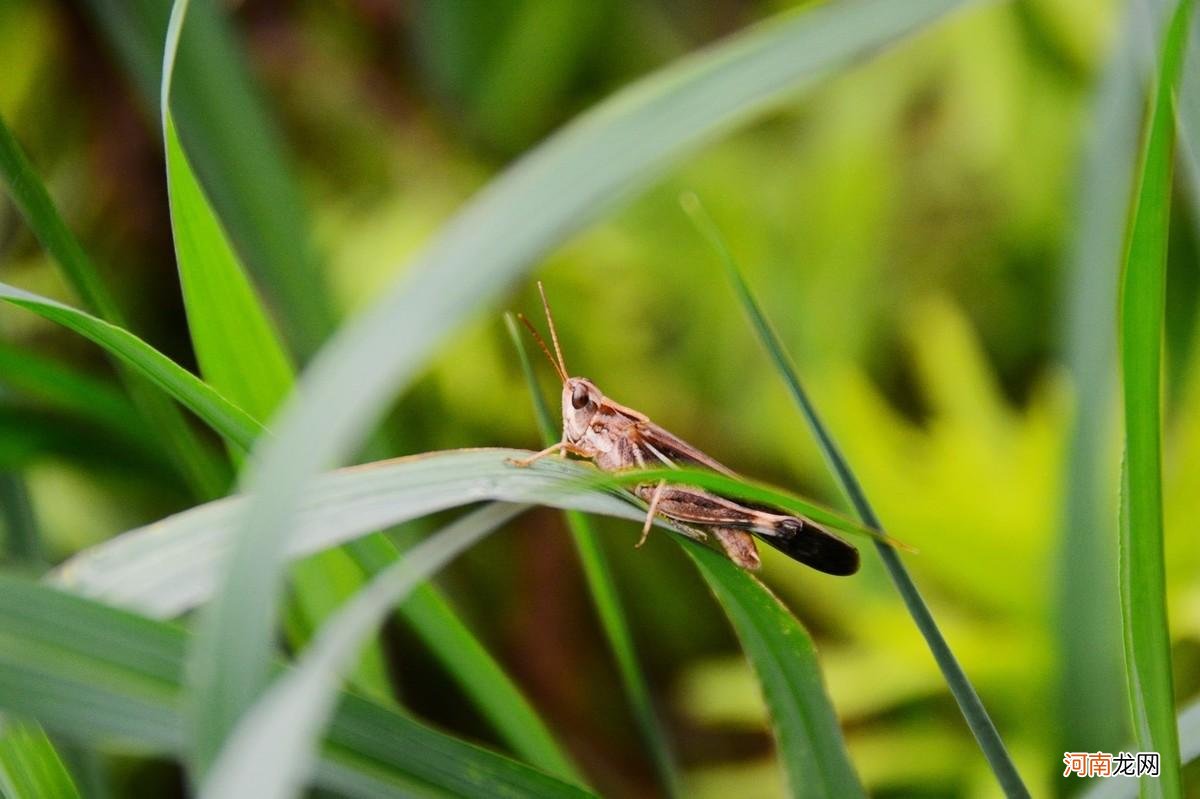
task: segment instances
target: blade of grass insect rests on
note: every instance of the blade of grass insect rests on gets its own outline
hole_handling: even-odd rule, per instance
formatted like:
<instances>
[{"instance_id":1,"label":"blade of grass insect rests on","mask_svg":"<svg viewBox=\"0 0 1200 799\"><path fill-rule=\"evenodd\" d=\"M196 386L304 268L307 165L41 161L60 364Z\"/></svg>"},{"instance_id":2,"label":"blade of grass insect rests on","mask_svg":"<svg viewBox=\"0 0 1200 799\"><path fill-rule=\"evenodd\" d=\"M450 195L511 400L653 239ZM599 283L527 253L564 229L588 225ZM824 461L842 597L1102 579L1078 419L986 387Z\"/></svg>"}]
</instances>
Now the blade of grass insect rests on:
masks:
<instances>
[{"instance_id":1,"label":"blade of grass insect rests on","mask_svg":"<svg viewBox=\"0 0 1200 799\"><path fill-rule=\"evenodd\" d=\"M49 195L6 125L0 119L0 175L18 209L42 245L60 267L85 304L106 321L119 328L128 327L116 303L106 289L97 271L58 213ZM133 402L149 422L176 463L179 472L199 498L208 499L222 494L228 482L225 468L203 446L188 426L179 409L142 379L120 367L119 372Z\"/></svg>"},{"instance_id":2,"label":"blade of grass insect rests on","mask_svg":"<svg viewBox=\"0 0 1200 799\"><path fill-rule=\"evenodd\" d=\"M1104 67L1092 99L1074 206L1074 229L1069 241L1065 294L1067 301L1062 358L1073 381L1074 414L1063 472L1066 492L1062 514L1055 594L1058 656L1057 683L1059 714L1056 751L1114 751L1130 738L1126 694L1118 688L1124 679L1119 596L1109 588L1117 568L1117 527L1107 510L1112 498L1113 468L1107 457L1111 415L1116 395L1116 280L1124 255L1124 239L1141 136L1145 89L1142 50L1148 50L1148 63L1153 61L1153 45L1141 1L1127 2L1118 42Z\"/></svg>"},{"instance_id":3,"label":"blade of grass insect rests on","mask_svg":"<svg viewBox=\"0 0 1200 799\"><path fill-rule=\"evenodd\" d=\"M77 799L80 794L68 770L44 731L38 725L9 718L0 719L0 792L8 799Z\"/></svg>"},{"instance_id":4,"label":"blade of grass insect rests on","mask_svg":"<svg viewBox=\"0 0 1200 799\"><path fill-rule=\"evenodd\" d=\"M201 798L218 799L230 796L251 796L263 799L283 799L298 795L314 765L320 737L338 698L339 676L394 605L457 556L487 535L526 510L529 506L493 503L470 513L404 553L402 558L377 575L324 624L307 648L300 654L294 667L277 678L239 722L206 777L200 792Z\"/></svg>"},{"instance_id":5,"label":"blade of grass insect rests on","mask_svg":"<svg viewBox=\"0 0 1200 799\"><path fill-rule=\"evenodd\" d=\"M278 134L254 86L227 19L227 4L205 0L189 11L189 34L180 49L175 80L179 93L173 105L183 142L203 183L243 257L276 308L294 353L305 361L334 328L335 316L324 278L309 235L309 227L299 187L289 171ZM152 116L159 112L163 43L172 4L158 0L87 0L83 4L119 56Z\"/></svg>"},{"instance_id":6,"label":"blade of grass insect rests on","mask_svg":"<svg viewBox=\"0 0 1200 799\"><path fill-rule=\"evenodd\" d=\"M811 642L806 631L764 586L724 557L686 541L684 547L720 601L742 641L745 652L762 683L780 750L779 758L788 774L792 796L844 797L864 795L847 754L842 734L824 687ZM542 398L528 356L511 316L505 319L516 344L544 439L553 440L551 416ZM622 617L618 617L627 642L621 645L636 670L631 638ZM635 670L640 686L647 713L652 713L644 680ZM607 589L614 612L619 613L615 591L609 578ZM652 480L674 478L678 472L673 470Z\"/></svg>"},{"instance_id":7,"label":"blade of grass insect rests on","mask_svg":"<svg viewBox=\"0 0 1200 799\"><path fill-rule=\"evenodd\" d=\"M800 9L644 78L570 124L504 172L461 210L376 304L339 331L305 374L303 388L281 417L274 442L264 442L247 484L254 494L222 580L223 587L203 615L195 649L192 690L202 715L197 719L196 762L202 772L221 745L225 736L265 684L281 590L284 541L295 508L317 471L354 451L397 391L406 384L445 337L539 257L592 220L619 197L651 180L663 167L803 85L932 22L963 4L954 0L918 0L900 5L888 0L849 0Z\"/></svg>"},{"instance_id":8,"label":"blade of grass insect rests on","mask_svg":"<svg viewBox=\"0 0 1200 799\"><path fill-rule=\"evenodd\" d=\"M599 620L616 663L621 680L637 724L649 749L665 791L672 797L684 796L683 779L668 742L668 737L654 708L648 681L640 666L632 633L604 552L596 534L586 516L574 511L566 511L565 515ZM505 314L505 324L516 349L532 400L536 419L544 446L549 446L557 440L554 423L538 384L534 369L512 314Z\"/></svg>"},{"instance_id":9,"label":"blade of grass insect rests on","mask_svg":"<svg viewBox=\"0 0 1200 799\"><path fill-rule=\"evenodd\" d=\"M5 284L0 283L0 299L33 312L53 322L63 325L97 344L193 412L228 441L245 451L264 430L259 423L208 385L129 332L69 306Z\"/></svg>"},{"instance_id":10,"label":"blade of grass insect rests on","mask_svg":"<svg viewBox=\"0 0 1200 799\"><path fill-rule=\"evenodd\" d=\"M1012 797L1025 797L1029 794L980 698L951 650L914 583L895 550L886 543L876 541L876 549L934 657L965 719L1006 795ZM752 294L716 226L694 195L684 195L683 206L701 234L712 244L728 274L742 303L767 351L816 437L826 460L859 516L868 527L882 531L883 527L848 464L820 419L779 339Z\"/></svg>"},{"instance_id":11,"label":"blade of grass insect rests on","mask_svg":"<svg viewBox=\"0 0 1200 799\"><path fill-rule=\"evenodd\" d=\"M791 797L844 797L865 796L846 750L840 726L827 694L813 644L806 630L784 605L750 573L736 566L722 555L697 543L676 537L696 565L727 614L763 689L779 751L778 756L787 775Z\"/></svg>"},{"instance_id":12,"label":"blade of grass insect rests on","mask_svg":"<svg viewBox=\"0 0 1200 799\"><path fill-rule=\"evenodd\" d=\"M1153 103L1150 109L1121 286L1120 343L1125 420L1125 509L1128 524L1122 525L1120 584L1126 647L1126 667L1133 713L1135 738L1142 750L1159 752L1162 760L1159 780L1143 780L1143 795L1177 797L1182 791L1174 707L1170 636L1167 617L1163 538L1161 454L1162 355L1167 249L1175 135L1174 93L1179 81L1193 4L1183 0L1176 5L1163 40Z\"/></svg>"},{"instance_id":13,"label":"blade of grass insect rests on","mask_svg":"<svg viewBox=\"0 0 1200 799\"><path fill-rule=\"evenodd\" d=\"M171 91L175 58L184 31L188 2L176 2L169 21L164 52L160 107L169 204L177 261L189 332L202 376L209 384L260 421L270 420L293 385L293 370L282 345L192 167L178 135L171 109ZM289 628L293 644L303 645L308 633L363 583L361 571L344 553L329 552L296 564L290 576L295 589L289 609L298 624ZM368 695L384 698L392 695L383 652L378 644L368 648L353 678L354 685ZM241 460L241 451L234 447L230 452L236 462Z\"/></svg>"},{"instance_id":14,"label":"blade of grass insect rests on","mask_svg":"<svg viewBox=\"0 0 1200 799\"><path fill-rule=\"evenodd\" d=\"M0 710L39 720L49 729L86 744L129 751L177 756L186 754L186 720L182 711L184 659L189 634L181 627L154 621L8 575L0 575ZM520 763L439 732L353 694L344 693L325 737L313 783L335 794L360 799L461 796L483 799L500 796L583 797L591 794ZM281 664L275 664L274 674L285 672Z\"/></svg>"},{"instance_id":15,"label":"blade of grass insect rests on","mask_svg":"<svg viewBox=\"0 0 1200 799\"><path fill-rule=\"evenodd\" d=\"M642 521L646 511L632 504L626 492L618 496L580 479L595 468L579 462L546 458L526 468L514 468L510 460L530 456L530 451L501 448L436 452L342 469L324 475L311 485L288 540L288 557L292 558L338 545L370 531L459 506L487 500L544 505ZM232 545L238 521L249 500L244 496L235 496L201 505L91 547L61 564L55 580L66 589L158 618L181 614L209 599L215 588L219 565Z\"/></svg>"},{"instance_id":16,"label":"blade of grass insect rests on","mask_svg":"<svg viewBox=\"0 0 1200 799\"><path fill-rule=\"evenodd\" d=\"M664 480L711 490L733 498L763 503L806 517L824 526L854 535L863 536L911 552L911 547L881 532L842 516L821 506L806 501L784 491L696 468L663 468L633 470L616 474L600 474L593 476L591 481L596 484L617 487Z\"/></svg>"}]
</instances>

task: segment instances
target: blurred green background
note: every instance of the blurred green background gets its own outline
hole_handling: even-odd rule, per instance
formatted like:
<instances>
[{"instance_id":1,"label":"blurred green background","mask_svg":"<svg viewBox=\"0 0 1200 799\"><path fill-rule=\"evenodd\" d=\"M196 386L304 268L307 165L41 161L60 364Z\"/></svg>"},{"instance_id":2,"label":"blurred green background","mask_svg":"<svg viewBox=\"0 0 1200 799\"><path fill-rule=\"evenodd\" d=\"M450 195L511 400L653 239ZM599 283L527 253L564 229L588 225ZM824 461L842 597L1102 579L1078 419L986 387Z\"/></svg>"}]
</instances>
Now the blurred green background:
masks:
<instances>
[{"instance_id":1,"label":"blurred green background","mask_svg":"<svg viewBox=\"0 0 1200 799\"><path fill-rule=\"evenodd\" d=\"M1084 391L1090 402L1083 463L1069 461L1080 393L1066 333L1074 323L1085 351L1112 352L1113 309L1076 302L1087 280L1116 292L1116 263L1084 275L1069 266L1080 219L1080 162L1094 125L1097 85L1123 27L1119 2L1027 0L974 8L834 79L697 155L552 256L537 272L550 294L569 367L742 473L845 508L804 425L748 326L714 256L678 208L680 192L696 191L722 228L891 533L920 551L905 558L1036 795L1063 793L1061 752L1128 747L1115 566L1085 559L1114 546L1119 452L1114 361ZM308 214L315 239L311 252L294 245L328 280L311 291L343 317L371 301L449 214L498 170L579 111L651 69L792 4L743 0L430 2L245 0L224 8L283 148L303 188L303 212L278 196L279 214ZM135 78L130 9L167 3L0 1L0 111L147 340L194 369L175 271L152 84ZM984 796L996 789L928 651L872 554L855 579L827 578L767 551L763 576L813 633L853 760L875 795ZM471 552L442 581L460 608L528 692L603 792L650 795L655 787L559 515L539 510ZM658 533L638 552L633 524L600 523L659 703L697 796L775 797L783 791L757 687L725 620L684 558ZM13 375L0 373L0 469L25 474L52 560L190 504L155 452L23 393ZM1193 202L1179 187L1168 290L1167 554L1179 700L1200 693L1200 491L1200 384L1193 344L1198 283ZM388 419L397 454L454 447L537 444L528 396L499 312L539 309L532 286L521 285L455 337ZM388 630L400 686L417 713L486 742L491 734L429 658L402 630ZM113 382L98 349L20 310L0 307L3 346L41 353ZM76 302L7 201L0 200L0 280ZM160 767L130 761L120 772L130 785L168 786L175 778ZM240 69L214 50L212 69ZM301 355L316 343L291 339Z\"/></svg>"}]
</instances>

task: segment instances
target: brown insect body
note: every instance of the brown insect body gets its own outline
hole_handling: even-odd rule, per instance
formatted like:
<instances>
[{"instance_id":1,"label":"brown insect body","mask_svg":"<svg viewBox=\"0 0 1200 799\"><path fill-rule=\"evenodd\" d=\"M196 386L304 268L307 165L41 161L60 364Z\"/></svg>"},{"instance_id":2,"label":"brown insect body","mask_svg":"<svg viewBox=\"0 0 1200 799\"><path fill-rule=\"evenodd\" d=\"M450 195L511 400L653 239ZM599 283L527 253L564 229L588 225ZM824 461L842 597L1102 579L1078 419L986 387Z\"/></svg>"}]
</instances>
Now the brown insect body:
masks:
<instances>
[{"instance_id":1,"label":"brown insect body","mask_svg":"<svg viewBox=\"0 0 1200 799\"><path fill-rule=\"evenodd\" d=\"M662 515L672 526L693 538L704 539L704 529L712 532L730 559L744 568L757 569L761 563L751 534L794 559L820 571L836 575L850 575L859 569L858 551L841 538L806 519L688 486L663 483L636 485L635 493L650 505L646 531L654 514ZM563 381L562 402L563 440L522 464L559 450L592 460L601 470L613 472L635 468L696 466L734 477L735 473L703 452L650 421L647 416L607 398L588 378L568 376L543 290L542 296L557 358L553 357L535 328L522 317Z\"/></svg>"}]
</instances>

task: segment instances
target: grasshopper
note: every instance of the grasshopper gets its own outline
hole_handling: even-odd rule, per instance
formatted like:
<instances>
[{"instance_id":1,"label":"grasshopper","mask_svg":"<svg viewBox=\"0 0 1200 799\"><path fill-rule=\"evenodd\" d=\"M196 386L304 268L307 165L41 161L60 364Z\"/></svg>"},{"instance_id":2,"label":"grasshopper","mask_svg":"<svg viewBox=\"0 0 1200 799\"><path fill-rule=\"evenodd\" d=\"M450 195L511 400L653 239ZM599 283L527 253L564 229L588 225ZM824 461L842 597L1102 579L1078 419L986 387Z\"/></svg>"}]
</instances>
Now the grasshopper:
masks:
<instances>
[{"instance_id":1,"label":"grasshopper","mask_svg":"<svg viewBox=\"0 0 1200 799\"><path fill-rule=\"evenodd\" d=\"M638 546L643 544L656 517L661 515L670 526L687 536L703 541L710 530L731 560L745 569L756 570L761 566L754 536L801 563L828 574L843 576L855 573L859 567L859 552L847 542L808 519L771 508L724 497L714 492L662 481L634 486L634 493L649 505ZM664 464L669 467L694 466L736 477L735 473L705 453L654 423L645 415L608 398L587 378L568 375L545 291L539 281L538 287L554 347L554 356L540 334L523 314L518 314L562 381L563 439L526 459L510 461L523 467L551 454L572 454L591 461L601 470L613 472Z\"/></svg>"}]
</instances>

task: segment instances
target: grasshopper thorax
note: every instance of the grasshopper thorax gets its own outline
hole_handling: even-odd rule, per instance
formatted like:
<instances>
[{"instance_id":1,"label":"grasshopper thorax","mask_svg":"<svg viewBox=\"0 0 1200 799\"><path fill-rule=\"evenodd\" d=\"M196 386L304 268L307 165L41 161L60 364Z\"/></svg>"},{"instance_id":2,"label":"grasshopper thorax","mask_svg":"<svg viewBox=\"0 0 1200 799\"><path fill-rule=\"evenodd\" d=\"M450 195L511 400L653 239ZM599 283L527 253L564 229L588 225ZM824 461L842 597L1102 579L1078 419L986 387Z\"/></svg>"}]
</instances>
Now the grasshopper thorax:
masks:
<instances>
[{"instance_id":1,"label":"grasshopper thorax","mask_svg":"<svg viewBox=\"0 0 1200 799\"><path fill-rule=\"evenodd\" d=\"M562 414L565 441L575 443L580 441L588 431L600 407L603 396L599 389L588 379L581 377L570 377L563 383L562 402Z\"/></svg>"}]
</instances>

